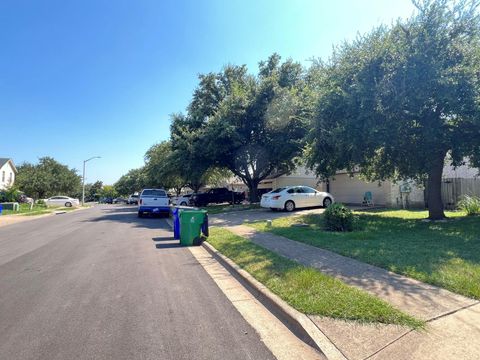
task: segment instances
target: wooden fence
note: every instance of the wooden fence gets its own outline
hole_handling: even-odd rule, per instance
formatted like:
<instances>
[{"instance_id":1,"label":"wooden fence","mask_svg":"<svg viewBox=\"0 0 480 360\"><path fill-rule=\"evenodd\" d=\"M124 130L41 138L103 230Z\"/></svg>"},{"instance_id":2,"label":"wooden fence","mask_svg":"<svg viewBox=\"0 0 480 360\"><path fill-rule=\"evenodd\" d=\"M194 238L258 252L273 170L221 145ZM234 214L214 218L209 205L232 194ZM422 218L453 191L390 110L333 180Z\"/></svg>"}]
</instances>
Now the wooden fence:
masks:
<instances>
[{"instance_id":1,"label":"wooden fence","mask_svg":"<svg viewBox=\"0 0 480 360\"><path fill-rule=\"evenodd\" d=\"M455 209L460 199L465 195L475 196L480 197L480 178L447 178L443 179L442 186L442 199L445 209Z\"/></svg>"}]
</instances>

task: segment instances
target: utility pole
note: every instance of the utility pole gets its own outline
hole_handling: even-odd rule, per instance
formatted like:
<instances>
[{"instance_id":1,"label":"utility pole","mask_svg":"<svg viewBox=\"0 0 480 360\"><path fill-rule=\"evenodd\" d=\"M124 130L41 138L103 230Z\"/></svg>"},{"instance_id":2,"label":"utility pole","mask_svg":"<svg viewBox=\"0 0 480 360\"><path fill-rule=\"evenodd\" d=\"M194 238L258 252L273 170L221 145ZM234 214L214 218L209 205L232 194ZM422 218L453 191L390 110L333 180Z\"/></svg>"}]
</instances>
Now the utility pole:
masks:
<instances>
[{"instance_id":1,"label":"utility pole","mask_svg":"<svg viewBox=\"0 0 480 360\"><path fill-rule=\"evenodd\" d=\"M86 166L86 162L87 162L93 159L100 158L102 158L99 156L95 156L83 161L83 168L82 185L82 206L84 205L85 197L85 180Z\"/></svg>"}]
</instances>

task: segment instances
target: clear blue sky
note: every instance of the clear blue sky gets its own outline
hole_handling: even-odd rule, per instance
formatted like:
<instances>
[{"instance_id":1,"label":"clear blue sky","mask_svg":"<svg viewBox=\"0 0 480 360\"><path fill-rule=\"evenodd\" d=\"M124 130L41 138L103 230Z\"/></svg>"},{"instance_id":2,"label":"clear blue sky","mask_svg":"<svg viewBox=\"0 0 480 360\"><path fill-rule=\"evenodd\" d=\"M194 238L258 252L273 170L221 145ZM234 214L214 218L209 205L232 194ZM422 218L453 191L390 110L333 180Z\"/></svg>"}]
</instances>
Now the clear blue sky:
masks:
<instances>
[{"instance_id":1,"label":"clear blue sky","mask_svg":"<svg viewBox=\"0 0 480 360\"><path fill-rule=\"evenodd\" d=\"M87 182L101 180L111 184L128 170L142 165L144 152L153 144L169 137L169 114L184 110L197 83L197 74L221 69L225 63L246 64L254 72L259 60L265 59L274 52L308 64L308 59L314 57L328 58L333 45L367 31L374 26L411 15L413 9L410 0L271 0L165 1L155 0L117 1L105 0L1 0L0 8L0 157L12 157L17 164L27 161L34 162L41 156L50 156L81 171L82 160L99 154L103 158L88 163Z\"/></svg>"}]
</instances>

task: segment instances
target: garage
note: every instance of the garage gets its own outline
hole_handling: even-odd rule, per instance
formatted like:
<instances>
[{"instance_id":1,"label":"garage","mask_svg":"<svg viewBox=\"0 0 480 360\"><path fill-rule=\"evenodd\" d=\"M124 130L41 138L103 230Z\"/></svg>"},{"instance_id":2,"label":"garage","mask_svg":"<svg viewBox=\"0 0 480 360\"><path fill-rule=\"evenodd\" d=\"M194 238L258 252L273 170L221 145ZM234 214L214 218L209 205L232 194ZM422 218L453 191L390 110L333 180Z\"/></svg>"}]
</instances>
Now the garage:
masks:
<instances>
[{"instance_id":1,"label":"garage","mask_svg":"<svg viewBox=\"0 0 480 360\"><path fill-rule=\"evenodd\" d=\"M362 203L365 192L369 191L372 193L374 205L385 205L387 204L391 186L389 180L379 185L378 182L367 182L362 180L355 176L352 178L348 173L336 174L334 179L330 180L330 191L334 197L336 202L351 204L360 204Z\"/></svg>"}]
</instances>

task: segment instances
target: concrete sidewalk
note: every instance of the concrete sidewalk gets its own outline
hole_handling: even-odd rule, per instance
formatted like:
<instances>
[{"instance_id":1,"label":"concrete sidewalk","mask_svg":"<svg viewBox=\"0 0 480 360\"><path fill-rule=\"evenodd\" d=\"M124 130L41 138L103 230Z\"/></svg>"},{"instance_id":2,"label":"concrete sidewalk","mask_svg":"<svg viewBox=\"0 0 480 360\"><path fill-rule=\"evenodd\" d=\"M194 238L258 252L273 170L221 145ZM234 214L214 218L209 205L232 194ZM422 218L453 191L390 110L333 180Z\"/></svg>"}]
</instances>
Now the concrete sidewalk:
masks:
<instances>
[{"instance_id":1,"label":"concrete sidewalk","mask_svg":"<svg viewBox=\"0 0 480 360\"><path fill-rule=\"evenodd\" d=\"M419 332L398 326L384 325L367 325L314 316L310 317L348 359L364 359L374 356L378 359L401 359L452 358L452 354L458 354L457 358L468 359L477 359L480 352L480 342L476 341L480 336L480 302L425 283L378 268L341 255L266 232L258 232L252 228L244 225L228 226L227 229L238 235L248 238L254 243L307 266L317 268L322 272L340 279L346 283L366 291L388 302L399 309L418 318L428 321L427 331Z\"/></svg>"}]
</instances>

